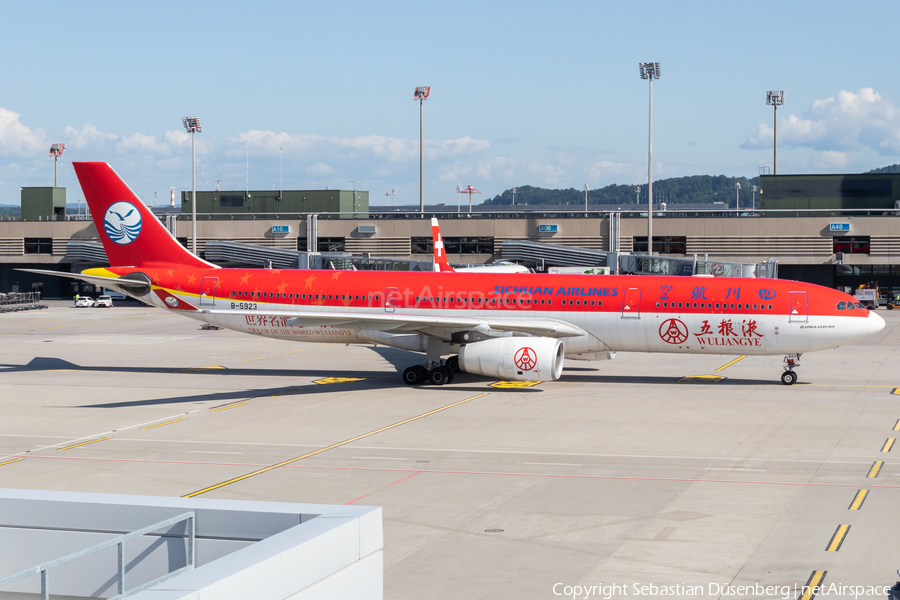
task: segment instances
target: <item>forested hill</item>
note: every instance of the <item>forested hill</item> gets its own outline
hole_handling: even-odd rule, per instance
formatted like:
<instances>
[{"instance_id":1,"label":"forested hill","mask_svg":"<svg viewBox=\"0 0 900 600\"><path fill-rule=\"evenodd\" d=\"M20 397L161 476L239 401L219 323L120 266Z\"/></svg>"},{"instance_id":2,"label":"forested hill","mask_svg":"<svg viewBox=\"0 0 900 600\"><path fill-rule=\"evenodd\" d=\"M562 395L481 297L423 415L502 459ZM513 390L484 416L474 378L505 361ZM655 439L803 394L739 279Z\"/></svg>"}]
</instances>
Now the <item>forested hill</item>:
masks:
<instances>
[{"instance_id":1,"label":"forested hill","mask_svg":"<svg viewBox=\"0 0 900 600\"><path fill-rule=\"evenodd\" d=\"M871 170L866 172L868 174L885 174L900 173L900 164L895 164L884 167Z\"/></svg>"},{"instance_id":2,"label":"forested hill","mask_svg":"<svg viewBox=\"0 0 900 600\"><path fill-rule=\"evenodd\" d=\"M724 202L731 207L735 207L736 193L735 183L741 183L741 206L749 206L751 198L751 185L759 185L759 178L735 177L701 175L686 177L665 179L654 181L654 201L674 204L685 203L703 203ZM572 188L566 189L550 189L528 186L516 187L515 201L517 205L535 204L540 205L584 205L584 190ZM636 185L612 185L588 191L588 204L635 204L637 200ZM485 201L484 205L512 205L512 193L510 189L495 197ZM641 187L641 203L647 203L647 186L645 182Z\"/></svg>"}]
</instances>

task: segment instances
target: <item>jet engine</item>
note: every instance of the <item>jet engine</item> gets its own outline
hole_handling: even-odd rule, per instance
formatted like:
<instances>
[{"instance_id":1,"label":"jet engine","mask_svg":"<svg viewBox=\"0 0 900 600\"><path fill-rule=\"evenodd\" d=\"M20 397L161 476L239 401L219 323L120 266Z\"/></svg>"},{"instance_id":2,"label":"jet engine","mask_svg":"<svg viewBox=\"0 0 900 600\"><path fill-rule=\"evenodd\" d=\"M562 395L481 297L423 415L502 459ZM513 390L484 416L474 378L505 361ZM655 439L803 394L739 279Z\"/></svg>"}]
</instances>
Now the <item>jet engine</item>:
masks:
<instances>
[{"instance_id":1,"label":"jet engine","mask_svg":"<svg viewBox=\"0 0 900 600\"><path fill-rule=\"evenodd\" d=\"M556 380L560 378L563 367L565 350L561 340L543 337L502 337L466 344L459 350L459 366L461 371L508 380L524 381L535 380Z\"/></svg>"}]
</instances>

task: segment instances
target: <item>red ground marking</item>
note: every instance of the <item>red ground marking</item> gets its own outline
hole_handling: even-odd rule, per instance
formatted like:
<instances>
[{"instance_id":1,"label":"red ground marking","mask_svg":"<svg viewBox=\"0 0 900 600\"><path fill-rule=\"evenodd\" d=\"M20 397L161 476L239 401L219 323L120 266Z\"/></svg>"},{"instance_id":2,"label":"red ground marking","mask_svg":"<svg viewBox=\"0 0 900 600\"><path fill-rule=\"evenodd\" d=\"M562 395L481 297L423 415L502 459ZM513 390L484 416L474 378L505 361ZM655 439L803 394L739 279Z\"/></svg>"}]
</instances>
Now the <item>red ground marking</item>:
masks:
<instances>
[{"instance_id":1,"label":"red ground marking","mask_svg":"<svg viewBox=\"0 0 900 600\"><path fill-rule=\"evenodd\" d=\"M388 485L391 486L411 478L423 472L421 470L413 473L407 476L393 482Z\"/></svg>"},{"instance_id":2,"label":"red ground marking","mask_svg":"<svg viewBox=\"0 0 900 600\"><path fill-rule=\"evenodd\" d=\"M349 505L354 503L366 497L368 497L368 494L366 494L348 502L344 503L344 505Z\"/></svg>"}]
</instances>

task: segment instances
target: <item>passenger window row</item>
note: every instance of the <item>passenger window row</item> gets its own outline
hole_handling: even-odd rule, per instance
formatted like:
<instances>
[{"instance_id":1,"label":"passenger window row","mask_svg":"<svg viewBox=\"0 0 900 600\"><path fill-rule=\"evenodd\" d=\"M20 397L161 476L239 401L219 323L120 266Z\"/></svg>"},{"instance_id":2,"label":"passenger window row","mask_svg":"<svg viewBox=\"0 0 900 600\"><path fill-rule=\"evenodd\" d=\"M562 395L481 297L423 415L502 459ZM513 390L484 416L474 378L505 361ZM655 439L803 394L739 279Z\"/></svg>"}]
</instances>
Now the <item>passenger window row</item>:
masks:
<instances>
[{"instance_id":1,"label":"passenger window row","mask_svg":"<svg viewBox=\"0 0 900 600\"><path fill-rule=\"evenodd\" d=\"M325 299L330 300L343 300L379 302L380 295L327 294L313 294L278 293L243 291L231 291L231 297L242 298L254 298L252 299L267 298L296 299L301 300Z\"/></svg>"}]
</instances>

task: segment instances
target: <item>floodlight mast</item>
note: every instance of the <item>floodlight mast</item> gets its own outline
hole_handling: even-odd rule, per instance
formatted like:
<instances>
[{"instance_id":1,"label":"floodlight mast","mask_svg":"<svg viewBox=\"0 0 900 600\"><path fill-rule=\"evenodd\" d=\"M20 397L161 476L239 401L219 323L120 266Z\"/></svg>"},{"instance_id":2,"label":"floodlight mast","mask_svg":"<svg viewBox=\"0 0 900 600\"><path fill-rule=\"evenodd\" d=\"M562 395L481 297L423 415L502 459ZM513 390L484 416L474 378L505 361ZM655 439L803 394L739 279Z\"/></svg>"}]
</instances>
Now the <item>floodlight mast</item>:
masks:
<instances>
[{"instance_id":1,"label":"floodlight mast","mask_svg":"<svg viewBox=\"0 0 900 600\"><path fill-rule=\"evenodd\" d=\"M652 161L652 80L660 78L660 63L656 62L638 63L641 79L649 80L649 131L648 154L648 254L653 255L652 217L653 205L652 172L653 167Z\"/></svg>"},{"instance_id":2,"label":"floodlight mast","mask_svg":"<svg viewBox=\"0 0 900 600\"><path fill-rule=\"evenodd\" d=\"M423 172L423 106L424 100L428 98L430 94L430 86L420 86L415 88L414 99L418 99L420 103L420 213L424 214L424 195Z\"/></svg>"},{"instance_id":3,"label":"floodlight mast","mask_svg":"<svg viewBox=\"0 0 900 600\"><path fill-rule=\"evenodd\" d=\"M54 157L54 187L58 187L58 158L64 153L66 144L65 146L64 142L59 144L52 144L49 155Z\"/></svg>"},{"instance_id":4,"label":"floodlight mast","mask_svg":"<svg viewBox=\"0 0 900 600\"><path fill-rule=\"evenodd\" d=\"M477 194L483 193L482 192L474 188L474 186L470 184L466 188L462 189L463 193L467 193L469 197L469 213L473 212L472 211L472 194Z\"/></svg>"},{"instance_id":5,"label":"floodlight mast","mask_svg":"<svg viewBox=\"0 0 900 600\"><path fill-rule=\"evenodd\" d=\"M183 125L187 132L191 134L192 144L192 238L192 253L196 256L200 256L197 254L196 201L196 180L195 157L195 134L202 131L200 121L198 117L183 117Z\"/></svg>"},{"instance_id":6,"label":"floodlight mast","mask_svg":"<svg viewBox=\"0 0 900 600\"><path fill-rule=\"evenodd\" d=\"M740 182L736 182L736 209L740 209L740 194L741 186Z\"/></svg>"},{"instance_id":7,"label":"floodlight mast","mask_svg":"<svg viewBox=\"0 0 900 600\"><path fill-rule=\"evenodd\" d=\"M774 107L773 130L773 175L777 175L777 107L784 104L785 98L785 94L783 90L781 91L768 91L766 103Z\"/></svg>"}]
</instances>

